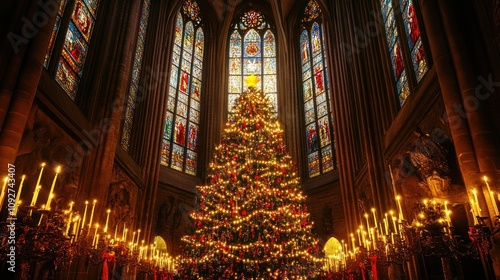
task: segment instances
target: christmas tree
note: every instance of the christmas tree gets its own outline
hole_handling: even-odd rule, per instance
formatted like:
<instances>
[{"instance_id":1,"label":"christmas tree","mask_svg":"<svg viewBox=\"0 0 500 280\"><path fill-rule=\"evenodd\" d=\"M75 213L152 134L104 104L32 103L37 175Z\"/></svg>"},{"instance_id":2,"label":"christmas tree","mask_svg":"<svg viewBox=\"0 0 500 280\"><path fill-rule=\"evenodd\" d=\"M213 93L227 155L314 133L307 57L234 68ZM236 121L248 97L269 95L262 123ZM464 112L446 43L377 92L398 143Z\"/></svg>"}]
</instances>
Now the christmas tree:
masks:
<instances>
[{"instance_id":1,"label":"christmas tree","mask_svg":"<svg viewBox=\"0 0 500 280\"><path fill-rule=\"evenodd\" d=\"M246 80L249 90L244 92L235 102L236 110L229 120L210 164L206 186L197 186L198 194L197 210L191 214L195 229L194 234L183 237L183 251L180 275L182 279L306 279L315 278L319 273L323 263L317 241L311 231L312 225L309 221L309 216L294 163L285 149L282 130L269 101L263 92L255 88L257 77L252 76Z\"/></svg>"}]
</instances>

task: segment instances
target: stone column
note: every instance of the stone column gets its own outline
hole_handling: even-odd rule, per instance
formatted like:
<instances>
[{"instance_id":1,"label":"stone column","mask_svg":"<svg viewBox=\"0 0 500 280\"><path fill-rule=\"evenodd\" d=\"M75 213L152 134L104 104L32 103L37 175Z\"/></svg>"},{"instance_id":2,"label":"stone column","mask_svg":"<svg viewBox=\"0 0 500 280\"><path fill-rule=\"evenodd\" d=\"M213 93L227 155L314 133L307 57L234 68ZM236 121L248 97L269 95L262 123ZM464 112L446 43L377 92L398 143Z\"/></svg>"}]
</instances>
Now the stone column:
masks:
<instances>
[{"instance_id":1,"label":"stone column","mask_svg":"<svg viewBox=\"0 0 500 280\"><path fill-rule=\"evenodd\" d=\"M13 13L10 27L2 44L1 61L7 62L2 68L3 75L0 81L0 178L7 174L7 164L14 163L31 108L36 94L39 81L42 73L44 60L60 0L47 1L41 5L38 1L33 0L28 2L20 1L13 5Z\"/></svg>"}]
</instances>

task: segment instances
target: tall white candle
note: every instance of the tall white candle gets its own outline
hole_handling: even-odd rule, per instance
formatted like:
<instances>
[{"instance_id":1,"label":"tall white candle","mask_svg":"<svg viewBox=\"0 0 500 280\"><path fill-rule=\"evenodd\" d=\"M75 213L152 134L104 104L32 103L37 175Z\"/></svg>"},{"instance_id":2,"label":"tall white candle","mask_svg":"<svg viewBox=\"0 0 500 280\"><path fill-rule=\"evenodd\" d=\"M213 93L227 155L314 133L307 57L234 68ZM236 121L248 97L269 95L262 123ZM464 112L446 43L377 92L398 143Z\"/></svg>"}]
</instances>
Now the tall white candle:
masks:
<instances>
[{"instance_id":1,"label":"tall white candle","mask_svg":"<svg viewBox=\"0 0 500 280\"><path fill-rule=\"evenodd\" d=\"M444 203L446 218L447 226L450 227L450 219L449 215L448 206L447 208L448 201L445 201Z\"/></svg>"},{"instance_id":2,"label":"tall white candle","mask_svg":"<svg viewBox=\"0 0 500 280\"><path fill-rule=\"evenodd\" d=\"M396 198L399 214L399 220L402 221L404 220L404 217L401 204L400 199L401 201L401 196L399 195L397 195Z\"/></svg>"},{"instance_id":3,"label":"tall white candle","mask_svg":"<svg viewBox=\"0 0 500 280\"><path fill-rule=\"evenodd\" d=\"M70 203L69 216L66 227L66 232L65 230L66 235L69 235L69 232L72 221L72 217L73 213L72 210L74 202L72 200Z\"/></svg>"},{"instance_id":4,"label":"tall white candle","mask_svg":"<svg viewBox=\"0 0 500 280\"><path fill-rule=\"evenodd\" d=\"M41 169L35 187L34 196L33 194L32 200L30 204L30 206L34 206L36 203L37 198L40 188L41 188L40 183L42 175L44 169L45 163L42 163L41 165Z\"/></svg>"},{"instance_id":5,"label":"tall white candle","mask_svg":"<svg viewBox=\"0 0 500 280\"><path fill-rule=\"evenodd\" d=\"M476 214L481 217L481 210L478 200L477 193L476 189L474 189L472 190L473 194L475 203L477 211Z\"/></svg>"},{"instance_id":6,"label":"tall white candle","mask_svg":"<svg viewBox=\"0 0 500 280\"><path fill-rule=\"evenodd\" d=\"M107 231L109 219L109 217L111 210L109 209L107 209L107 214L105 226L104 230L105 234Z\"/></svg>"},{"instance_id":7,"label":"tall white candle","mask_svg":"<svg viewBox=\"0 0 500 280\"><path fill-rule=\"evenodd\" d=\"M494 194L491 190L486 176L483 177L483 178L487 187L488 193L490 197L491 201L495 214L495 216L499 216L499 212L495 198Z\"/></svg>"},{"instance_id":8,"label":"tall white candle","mask_svg":"<svg viewBox=\"0 0 500 280\"><path fill-rule=\"evenodd\" d=\"M141 231L141 229L138 229L137 239L136 244L140 243L139 242L139 238Z\"/></svg>"},{"instance_id":9,"label":"tall white candle","mask_svg":"<svg viewBox=\"0 0 500 280\"><path fill-rule=\"evenodd\" d=\"M366 220L368 235L369 239L371 239L370 230L369 220L369 216L366 212L364 215L364 216Z\"/></svg>"},{"instance_id":10,"label":"tall white candle","mask_svg":"<svg viewBox=\"0 0 500 280\"><path fill-rule=\"evenodd\" d=\"M97 236L98 236L97 234L99 226L99 224L96 224L95 231L94 235L93 240L92 246L94 246L96 242L96 240L95 242Z\"/></svg>"},{"instance_id":11,"label":"tall white candle","mask_svg":"<svg viewBox=\"0 0 500 280\"><path fill-rule=\"evenodd\" d=\"M477 218L475 218L479 215L477 213L475 204L472 198L470 200L471 210L473 218L474 225L478 224Z\"/></svg>"},{"instance_id":12,"label":"tall white candle","mask_svg":"<svg viewBox=\"0 0 500 280\"><path fill-rule=\"evenodd\" d=\"M371 211L373 215L374 221L374 227L376 228L378 224L378 223L375 211L377 210L375 208L371 208Z\"/></svg>"},{"instance_id":13,"label":"tall white candle","mask_svg":"<svg viewBox=\"0 0 500 280\"><path fill-rule=\"evenodd\" d=\"M88 205L88 201L85 201L85 206L84 213L83 217L81 221L81 227L83 230L85 222L86 218L86 216Z\"/></svg>"},{"instance_id":14,"label":"tall white candle","mask_svg":"<svg viewBox=\"0 0 500 280\"><path fill-rule=\"evenodd\" d=\"M95 209L95 208L97 201L95 198L93 201L91 213L89 224L89 230L91 226L92 225L93 217Z\"/></svg>"},{"instance_id":15,"label":"tall white candle","mask_svg":"<svg viewBox=\"0 0 500 280\"><path fill-rule=\"evenodd\" d=\"M24 176L23 174L22 179L18 190L15 201L15 206L13 215L16 216L17 214L19 201L23 186L25 178L25 174ZM0 208L1 210L1 206Z\"/></svg>"},{"instance_id":16,"label":"tall white candle","mask_svg":"<svg viewBox=\"0 0 500 280\"><path fill-rule=\"evenodd\" d=\"M394 233L397 234L398 234L398 231L396 223L396 217L393 216L392 218L394 229Z\"/></svg>"},{"instance_id":17,"label":"tall white candle","mask_svg":"<svg viewBox=\"0 0 500 280\"><path fill-rule=\"evenodd\" d=\"M53 180L49 194L46 204L47 209L51 210L50 209L51 205L52 195L54 190L58 175L60 171L61 167L59 165L56 169L56 173Z\"/></svg>"}]
</instances>

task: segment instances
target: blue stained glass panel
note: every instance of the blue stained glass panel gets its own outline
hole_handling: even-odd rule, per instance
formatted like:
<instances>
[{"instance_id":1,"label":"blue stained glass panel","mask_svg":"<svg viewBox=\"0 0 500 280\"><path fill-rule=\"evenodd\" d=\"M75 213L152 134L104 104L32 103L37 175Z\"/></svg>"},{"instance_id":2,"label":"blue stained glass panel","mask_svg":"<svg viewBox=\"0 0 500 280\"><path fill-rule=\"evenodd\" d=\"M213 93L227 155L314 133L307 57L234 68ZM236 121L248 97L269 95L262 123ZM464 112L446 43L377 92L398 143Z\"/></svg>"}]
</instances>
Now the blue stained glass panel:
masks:
<instances>
[{"instance_id":1,"label":"blue stained glass panel","mask_svg":"<svg viewBox=\"0 0 500 280\"><path fill-rule=\"evenodd\" d=\"M83 72L83 67L87 53L88 45L79 32L73 22L70 22L68 30L66 34L62 55L66 61L71 67L80 78Z\"/></svg>"},{"instance_id":2,"label":"blue stained glass panel","mask_svg":"<svg viewBox=\"0 0 500 280\"><path fill-rule=\"evenodd\" d=\"M204 50L204 33L201 24L200 10L196 1L186 0L183 5L183 9L178 13L175 29L175 39L172 57L172 70L170 78L170 85L169 96L167 100L167 111L172 113L171 117L172 129L172 142L169 142L169 148L172 152L168 154L167 159L171 168L192 175L196 175L198 135L199 131L197 123L199 123L200 115L200 103L202 92L202 74ZM162 151L168 148L163 146Z\"/></svg>"},{"instance_id":3,"label":"blue stained glass panel","mask_svg":"<svg viewBox=\"0 0 500 280\"><path fill-rule=\"evenodd\" d=\"M333 132L329 130L332 126L332 120L329 107L329 94L328 74L326 66L326 54L324 50L324 35L320 8L314 0L311 0L304 12L304 16L302 22L299 47L302 72L302 95L304 103L305 137L306 150L308 158L308 173L309 177L314 177L327 172L333 169L333 163L332 138ZM321 146L321 152L318 150Z\"/></svg>"}]
</instances>

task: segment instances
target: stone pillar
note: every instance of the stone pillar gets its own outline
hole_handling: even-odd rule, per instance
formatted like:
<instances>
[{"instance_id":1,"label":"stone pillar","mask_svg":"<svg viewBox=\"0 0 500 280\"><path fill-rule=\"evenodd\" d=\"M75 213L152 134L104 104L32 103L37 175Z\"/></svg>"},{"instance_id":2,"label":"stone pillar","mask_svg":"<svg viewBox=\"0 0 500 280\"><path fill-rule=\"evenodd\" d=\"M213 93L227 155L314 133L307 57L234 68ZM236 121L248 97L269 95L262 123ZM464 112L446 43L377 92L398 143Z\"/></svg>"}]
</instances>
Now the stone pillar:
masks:
<instances>
[{"instance_id":1,"label":"stone pillar","mask_svg":"<svg viewBox=\"0 0 500 280\"><path fill-rule=\"evenodd\" d=\"M486 173L496 181L496 173L493 158L499 153L492 140L493 134L486 124L489 122L485 114L480 109L471 107L471 101L481 102L475 95L475 90L478 84L470 56L465 47L464 38L460 29L459 21L464 19L457 18L457 9L450 3L443 1L421 0L421 10L433 59L441 89L446 111L446 116L453 140L460 170L463 177L469 200L471 191L475 188L482 190L486 186L480 181L482 173ZM482 216L488 215L484 191L477 191L480 206L483 211ZM494 261L496 275L500 274L500 266Z\"/></svg>"},{"instance_id":2,"label":"stone pillar","mask_svg":"<svg viewBox=\"0 0 500 280\"><path fill-rule=\"evenodd\" d=\"M479 173L479 168L477 158L475 153L469 126L467 122L456 108L456 106L462 106L462 99L460 95L460 90L453 66L453 63L449 47L445 39L446 35L442 27L441 17L435 1L429 0L422 0L420 6L431 53L441 89L443 99L445 104L446 114L445 118L448 123L452 136L459 165L466 187L471 189L477 186L477 176Z\"/></svg>"},{"instance_id":3,"label":"stone pillar","mask_svg":"<svg viewBox=\"0 0 500 280\"><path fill-rule=\"evenodd\" d=\"M3 178L7 172L7 164L14 163L31 108L36 94L39 81L42 73L44 60L60 0L48 1L41 5L38 1L33 0L28 2L20 1L12 5L14 12L12 16L11 24L6 37L3 38L0 61L7 62L2 68L3 75L0 81L0 177Z\"/></svg>"}]
</instances>

